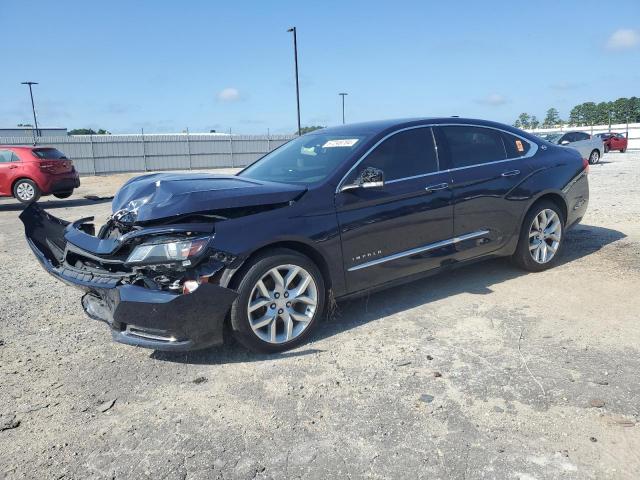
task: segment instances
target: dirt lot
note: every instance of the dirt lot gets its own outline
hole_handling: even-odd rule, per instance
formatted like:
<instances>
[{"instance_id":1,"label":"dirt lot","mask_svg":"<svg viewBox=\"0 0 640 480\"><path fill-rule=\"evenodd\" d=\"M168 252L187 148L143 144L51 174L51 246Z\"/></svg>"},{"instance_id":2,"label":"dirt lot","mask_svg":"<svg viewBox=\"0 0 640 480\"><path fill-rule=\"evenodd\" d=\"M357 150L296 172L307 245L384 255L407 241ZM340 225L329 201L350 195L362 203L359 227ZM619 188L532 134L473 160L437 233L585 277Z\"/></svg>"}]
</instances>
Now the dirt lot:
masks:
<instances>
[{"instance_id":1,"label":"dirt lot","mask_svg":"<svg viewBox=\"0 0 640 480\"><path fill-rule=\"evenodd\" d=\"M568 234L562 265L541 274L526 274L497 259L340 305L336 318L321 324L311 343L279 356L250 355L234 344L194 354L169 355L112 343L105 325L85 318L80 306L78 292L46 275L28 249L17 217L20 207L10 198L0 203L0 478L319 478L443 478L596 479L640 477L640 220L640 153L611 153L591 169L591 203L583 224ZM82 194L111 194L127 176L84 178L79 194L66 201L46 200L43 205L66 220L94 214L99 222L109 213L110 203L83 200Z\"/></svg>"}]
</instances>

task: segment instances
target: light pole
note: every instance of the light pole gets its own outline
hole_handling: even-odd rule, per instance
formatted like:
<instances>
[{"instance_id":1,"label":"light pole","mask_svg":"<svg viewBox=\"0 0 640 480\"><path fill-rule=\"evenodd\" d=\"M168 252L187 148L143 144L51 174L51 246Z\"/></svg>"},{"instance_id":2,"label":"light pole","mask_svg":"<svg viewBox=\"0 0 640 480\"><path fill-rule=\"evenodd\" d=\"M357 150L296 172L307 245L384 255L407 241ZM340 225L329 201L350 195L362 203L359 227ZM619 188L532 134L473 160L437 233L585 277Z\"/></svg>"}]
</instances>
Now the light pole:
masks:
<instances>
[{"instance_id":1,"label":"light pole","mask_svg":"<svg viewBox=\"0 0 640 480\"><path fill-rule=\"evenodd\" d=\"M30 93L30 97L31 101L35 128L36 134L38 136L40 136L40 132L39 132L36 114L33 96L32 89L32 85L36 85L39 83L35 82L28 81L26 82L21 82L21 84L28 85Z\"/></svg>"},{"instance_id":2,"label":"light pole","mask_svg":"<svg viewBox=\"0 0 640 480\"><path fill-rule=\"evenodd\" d=\"M297 32L296 27L293 27L287 30L287 32L293 32L294 51L295 71L296 90L297 110L297 115L298 135L301 135L300 107L299 85L298 64L297 41Z\"/></svg>"},{"instance_id":3,"label":"light pole","mask_svg":"<svg viewBox=\"0 0 640 480\"><path fill-rule=\"evenodd\" d=\"M349 94L347 93L339 93L339 94L342 98L342 120L343 126L345 123L345 96Z\"/></svg>"}]
</instances>

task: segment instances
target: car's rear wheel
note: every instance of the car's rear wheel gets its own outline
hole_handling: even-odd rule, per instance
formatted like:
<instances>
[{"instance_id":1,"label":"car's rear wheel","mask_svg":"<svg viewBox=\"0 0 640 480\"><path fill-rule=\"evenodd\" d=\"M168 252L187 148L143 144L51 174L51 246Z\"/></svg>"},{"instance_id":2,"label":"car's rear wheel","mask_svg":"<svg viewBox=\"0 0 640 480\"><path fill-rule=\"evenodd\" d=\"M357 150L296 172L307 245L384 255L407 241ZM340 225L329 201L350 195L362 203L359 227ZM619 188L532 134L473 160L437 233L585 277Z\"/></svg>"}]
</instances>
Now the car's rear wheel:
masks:
<instances>
[{"instance_id":1,"label":"car's rear wheel","mask_svg":"<svg viewBox=\"0 0 640 480\"><path fill-rule=\"evenodd\" d=\"M276 249L268 252L253 260L246 268L238 286L238 296L231 309L231 324L235 336L241 344L253 351L268 353L284 351L295 347L305 342L324 310L325 302L325 289L323 277L315 264L307 257L292 250L284 249Z\"/></svg>"},{"instance_id":2,"label":"car's rear wheel","mask_svg":"<svg viewBox=\"0 0 640 480\"><path fill-rule=\"evenodd\" d=\"M562 212L555 202L544 200L535 204L529 211L526 216L521 229L518 245L516 251L512 257L513 262L518 266L528 271L536 272L548 269L556 264L558 260L559 253L563 245L564 237L564 220Z\"/></svg>"},{"instance_id":3,"label":"car's rear wheel","mask_svg":"<svg viewBox=\"0 0 640 480\"><path fill-rule=\"evenodd\" d=\"M626 148L624 148L620 150L620 153L625 153L626 152Z\"/></svg>"},{"instance_id":4,"label":"car's rear wheel","mask_svg":"<svg viewBox=\"0 0 640 480\"><path fill-rule=\"evenodd\" d=\"M604 145L604 153L608 153L610 151L610 147L608 145Z\"/></svg>"},{"instance_id":5,"label":"car's rear wheel","mask_svg":"<svg viewBox=\"0 0 640 480\"><path fill-rule=\"evenodd\" d=\"M38 187L32 180L26 179L22 179L17 181L14 185L13 190L13 194L16 199L22 203L28 204L37 201L40 197L41 193Z\"/></svg>"},{"instance_id":6,"label":"car's rear wheel","mask_svg":"<svg viewBox=\"0 0 640 480\"><path fill-rule=\"evenodd\" d=\"M73 194L73 190L69 190L71 191L57 192L52 194L57 198L62 199L70 198L69 197Z\"/></svg>"},{"instance_id":7,"label":"car's rear wheel","mask_svg":"<svg viewBox=\"0 0 640 480\"><path fill-rule=\"evenodd\" d=\"M598 163L600 160L600 153L598 150L594 149L590 154L588 161L589 161L589 164L593 165Z\"/></svg>"}]
</instances>

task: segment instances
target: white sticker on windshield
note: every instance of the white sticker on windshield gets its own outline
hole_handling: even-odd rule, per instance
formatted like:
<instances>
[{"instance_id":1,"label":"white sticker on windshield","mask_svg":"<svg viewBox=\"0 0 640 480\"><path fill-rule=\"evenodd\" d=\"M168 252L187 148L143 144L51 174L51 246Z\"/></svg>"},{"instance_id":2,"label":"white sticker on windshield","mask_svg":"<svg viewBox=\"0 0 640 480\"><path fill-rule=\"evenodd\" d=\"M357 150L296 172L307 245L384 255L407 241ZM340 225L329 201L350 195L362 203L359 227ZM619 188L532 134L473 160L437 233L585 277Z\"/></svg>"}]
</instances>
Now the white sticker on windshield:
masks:
<instances>
[{"instance_id":1,"label":"white sticker on windshield","mask_svg":"<svg viewBox=\"0 0 640 480\"><path fill-rule=\"evenodd\" d=\"M330 140L325 143L322 147L323 148L350 147L351 147L356 144L359 140L360 139L340 139L336 140Z\"/></svg>"}]
</instances>

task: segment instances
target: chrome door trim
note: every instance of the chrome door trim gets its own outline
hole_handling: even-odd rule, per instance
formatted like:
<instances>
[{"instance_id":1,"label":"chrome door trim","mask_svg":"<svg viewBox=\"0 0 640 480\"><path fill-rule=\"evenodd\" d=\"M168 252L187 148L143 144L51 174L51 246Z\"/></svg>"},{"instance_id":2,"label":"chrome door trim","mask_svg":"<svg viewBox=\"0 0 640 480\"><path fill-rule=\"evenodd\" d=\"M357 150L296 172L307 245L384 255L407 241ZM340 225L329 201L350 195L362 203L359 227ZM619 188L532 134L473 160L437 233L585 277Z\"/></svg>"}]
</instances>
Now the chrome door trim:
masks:
<instances>
[{"instance_id":1,"label":"chrome door trim","mask_svg":"<svg viewBox=\"0 0 640 480\"><path fill-rule=\"evenodd\" d=\"M497 127L468 123L435 123L433 124L427 124L408 127L396 130L388 134L377 142L361 156L345 174L340 181L335 191L335 194L340 193L340 189L348 176L373 150L383 142L392 136L401 132L418 128L431 128L431 132L434 140L434 145L438 168L440 163L439 157L438 146L433 131L433 127L448 126L468 126L496 130L517 137L531 145L529 151L523 156L510 158L461 167L452 168L444 170L440 170L419 175L391 180L384 183L388 184L424 177L441 173L445 173L488 165L529 158L535 155L539 147L538 144L518 134ZM542 149L546 149L544 145Z\"/></svg>"},{"instance_id":2,"label":"chrome door trim","mask_svg":"<svg viewBox=\"0 0 640 480\"><path fill-rule=\"evenodd\" d=\"M412 249L401 252L361 264L352 267L348 269L348 272L355 271L384 263L390 261L425 252L453 244L483 236L489 234L489 230L483 230L466 234Z\"/></svg>"}]
</instances>

